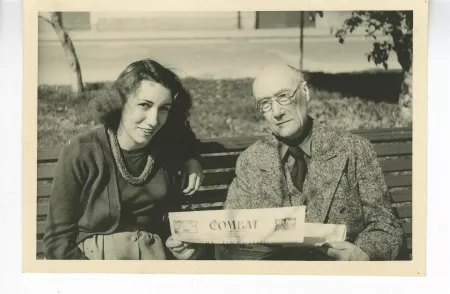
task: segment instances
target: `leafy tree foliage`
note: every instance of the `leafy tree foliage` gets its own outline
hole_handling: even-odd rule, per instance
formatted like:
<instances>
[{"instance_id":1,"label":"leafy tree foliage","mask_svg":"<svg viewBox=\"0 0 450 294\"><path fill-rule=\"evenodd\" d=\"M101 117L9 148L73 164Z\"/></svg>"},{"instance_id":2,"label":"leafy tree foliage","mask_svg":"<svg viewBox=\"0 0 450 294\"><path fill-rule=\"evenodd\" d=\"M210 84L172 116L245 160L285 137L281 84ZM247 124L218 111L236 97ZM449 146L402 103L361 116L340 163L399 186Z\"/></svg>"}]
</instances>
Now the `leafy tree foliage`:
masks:
<instances>
[{"instance_id":1,"label":"leafy tree foliage","mask_svg":"<svg viewBox=\"0 0 450 294\"><path fill-rule=\"evenodd\" d=\"M335 31L335 35L338 39L340 43L344 43L345 37L349 34L353 33L358 27L366 27L366 36L374 39L372 50L366 54L369 62L373 62L377 65L381 65L388 70L388 60L392 51L396 53L398 61L402 68L404 76L399 99L399 105L403 108L412 108L412 69L413 47L413 11L353 11L350 17L344 21L342 27ZM387 38L378 38L381 36L387 36L388 40L379 40Z\"/></svg>"}]
</instances>

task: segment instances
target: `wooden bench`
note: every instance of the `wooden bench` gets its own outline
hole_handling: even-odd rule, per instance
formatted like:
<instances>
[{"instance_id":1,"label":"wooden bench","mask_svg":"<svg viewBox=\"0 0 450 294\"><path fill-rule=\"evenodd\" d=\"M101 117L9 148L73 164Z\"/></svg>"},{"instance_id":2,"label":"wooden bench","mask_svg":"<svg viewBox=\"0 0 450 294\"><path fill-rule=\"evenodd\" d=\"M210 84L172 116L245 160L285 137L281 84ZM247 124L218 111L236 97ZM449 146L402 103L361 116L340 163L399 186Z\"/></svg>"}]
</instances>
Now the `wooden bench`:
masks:
<instances>
[{"instance_id":1,"label":"wooden bench","mask_svg":"<svg viewBox=\"0 0 450 294\"><path fill-rule=\"evenodd\" d=\"M373 145L377 153L388 187L391 192L394 212L405 233L405 240L400 258L406 260L411 259L412 245L412 157L412 130L408 128L399 128L395 129L382 129L366 131L357 131L353 132L366 137ZM187 197L183 207L190 207L198 210L213 209L221 209L226 196L227 189L233 178L236 161L239 154L260 137L241 137L239 138L226 138L201 140L200 152L203 158L203 164L205 176L202 186L198 192L191 197ZM38 165L37 178L37 259L43 259L43 247L42 243L50 193L56 164L60 148L38 149L37 160Z\"/></svg>"}]
</instances>

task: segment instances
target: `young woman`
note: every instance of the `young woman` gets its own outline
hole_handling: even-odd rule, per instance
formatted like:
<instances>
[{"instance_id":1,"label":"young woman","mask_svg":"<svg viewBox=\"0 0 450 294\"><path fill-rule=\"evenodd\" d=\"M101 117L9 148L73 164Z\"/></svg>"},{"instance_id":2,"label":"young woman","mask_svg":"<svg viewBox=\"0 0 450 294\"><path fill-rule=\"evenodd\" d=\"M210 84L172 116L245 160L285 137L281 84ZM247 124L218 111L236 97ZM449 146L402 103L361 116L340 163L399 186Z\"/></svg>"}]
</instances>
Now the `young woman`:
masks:
<instances>
[{"instance_id":1,"label":"young woman","mask_svg":"<svg viewBox=\"0 0 450 294\"><path fill-rule=\"evenodd\" d=\"M174 73L153 60L146 59L134 62L127 67L108 90L104 90L95 97L95 108L102 126L73 138L62 150L59 160L51 194L44 243L46 259L174 259L196 259L203 253L198 246L175 241L170 236L166 213L180 209L180 193L193 194L199 187L203 177L202 169L196 157L196 139L188 124L188 116L191 105L191 97ZM178 170L186 170L186 177L179 178Z\"/></svg>"}]
</instances>

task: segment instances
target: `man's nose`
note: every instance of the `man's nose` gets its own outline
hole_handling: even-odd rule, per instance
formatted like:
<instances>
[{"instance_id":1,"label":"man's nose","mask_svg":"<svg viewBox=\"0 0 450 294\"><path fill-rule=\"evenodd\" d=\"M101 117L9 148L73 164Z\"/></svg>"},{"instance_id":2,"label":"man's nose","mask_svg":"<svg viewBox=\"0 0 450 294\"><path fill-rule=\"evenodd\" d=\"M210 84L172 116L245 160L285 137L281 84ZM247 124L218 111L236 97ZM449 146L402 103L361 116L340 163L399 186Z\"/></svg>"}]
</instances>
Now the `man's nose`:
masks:
<instances>
[{"instance_id":1,"label":"man's nose","mask_svg":"<svg viewBox=\"0 0 450 294\"><path fill-rule=\"evenodd\" d=\"M272 101L272 113L274 118L279 119L285 114L284 110L283 109L279 103L275 101Z\"/></svg>"}]
</instances>

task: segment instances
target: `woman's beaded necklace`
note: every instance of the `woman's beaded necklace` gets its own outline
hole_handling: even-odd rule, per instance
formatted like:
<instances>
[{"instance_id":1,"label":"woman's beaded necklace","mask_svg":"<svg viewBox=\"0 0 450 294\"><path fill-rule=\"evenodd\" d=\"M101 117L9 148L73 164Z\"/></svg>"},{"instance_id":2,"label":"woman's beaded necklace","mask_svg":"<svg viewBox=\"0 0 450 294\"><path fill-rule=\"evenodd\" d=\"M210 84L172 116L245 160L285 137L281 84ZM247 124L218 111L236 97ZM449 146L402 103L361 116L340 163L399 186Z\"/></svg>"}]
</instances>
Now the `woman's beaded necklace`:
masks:
<instances>
[{"instance_id":1,"label":"woman's beaded necklace","mask_svg":"<svg viewBox=\"0 0 450 294\"><path fill-rule=\"evenodd\" d=\"M136 185L144 183L148 178L152 171L154 164L154 158L150 155L148 155L146 165L144 169L141 174L137 177L133 176L127 169L123 158L120 150L120 146L116 134L112 130L108 128L108 133L111 144L113 156L116 164L123 178L131 184Z\"/></svg>"}]
</instances>

